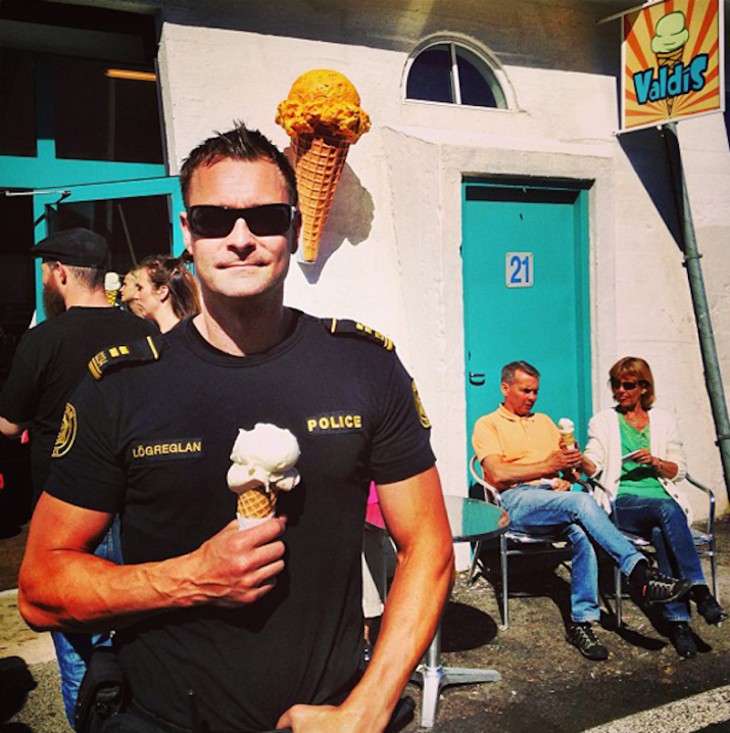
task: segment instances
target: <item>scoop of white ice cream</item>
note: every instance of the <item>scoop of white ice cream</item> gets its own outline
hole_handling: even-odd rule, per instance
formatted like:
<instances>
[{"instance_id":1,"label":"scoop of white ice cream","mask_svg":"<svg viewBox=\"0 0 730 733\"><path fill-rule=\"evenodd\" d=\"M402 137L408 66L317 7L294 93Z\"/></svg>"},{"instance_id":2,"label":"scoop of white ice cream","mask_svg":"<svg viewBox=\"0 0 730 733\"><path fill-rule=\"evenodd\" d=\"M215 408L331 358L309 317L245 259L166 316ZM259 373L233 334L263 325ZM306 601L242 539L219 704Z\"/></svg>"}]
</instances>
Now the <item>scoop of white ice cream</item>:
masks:
<instances>
[{"instance_id":1,"label":"scoop of white ice cream","mask_svg":"<svg viewBox=\"0 0 730 733\"><path fill-rule=\"evenodd\" d=\"M300 482L299 472L293 467L301 454L297 439L289 430L268 423L257 423L252 430L240 429L230 456L233 463L228 472L227 477L229 488L239 493L258 486L286 491L290 490Z\"/></svg>"},{"instance_id":2,"label":"scoop of white ice cream","mask_svg":"<svg viewBox=\"0 0 730 733\"><path fill-rule=\"evenodd\" d=\"M568 418L562 418L558 421L557 426L561 433L569 433L574 432L574 424L572 420Z\"/></svg>"}]
</instances>

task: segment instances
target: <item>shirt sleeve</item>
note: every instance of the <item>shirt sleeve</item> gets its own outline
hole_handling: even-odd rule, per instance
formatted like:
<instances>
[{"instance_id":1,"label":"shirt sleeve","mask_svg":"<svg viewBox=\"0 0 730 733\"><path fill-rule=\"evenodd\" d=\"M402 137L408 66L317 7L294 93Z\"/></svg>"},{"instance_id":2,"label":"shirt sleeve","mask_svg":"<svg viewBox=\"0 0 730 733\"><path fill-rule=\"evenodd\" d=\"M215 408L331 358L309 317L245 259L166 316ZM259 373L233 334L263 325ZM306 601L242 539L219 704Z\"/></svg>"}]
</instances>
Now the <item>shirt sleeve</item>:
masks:
<instances>
[{"instance_id":1,"label":"shirt sleeve","mask_svg":"<svg viewBox=\"0 0 730 733\"><path fill-rule=\"evenodd\" d=\"M420 400L415 383L396 356L390 354L390 373L386 378L381 400L380 418L374 434L370 460L373 479L380 485L405 480L426 470L435 464L435 457L430 446L430 423Z\"/></svg>"},{"instance_id":2,"label":"shirt sleeve","mask_svg":"<svg viewBox=\"0 0 730 733\"><path fill-rule=\"evenodd\" d=\"M66 404L61 426L52 455L51 472L44 489L47 493L64 501L83 508L112 513L119 512L126 486L126 480L117 454L114 424L101 385L88 376Z\"/></svg>"},{"instance_id":3,"label":"shirt sleeve","mask_svg":"<svg viewBox=\"0 0 730 733\"><path fill-rule=\"evenodd\" d=\"M481 463L486 456L493 455L501 455L503 454L496 428L488 416L483 416L476 422L472 437L472 445L478 460Z\"/></svg>"}]
</instances>

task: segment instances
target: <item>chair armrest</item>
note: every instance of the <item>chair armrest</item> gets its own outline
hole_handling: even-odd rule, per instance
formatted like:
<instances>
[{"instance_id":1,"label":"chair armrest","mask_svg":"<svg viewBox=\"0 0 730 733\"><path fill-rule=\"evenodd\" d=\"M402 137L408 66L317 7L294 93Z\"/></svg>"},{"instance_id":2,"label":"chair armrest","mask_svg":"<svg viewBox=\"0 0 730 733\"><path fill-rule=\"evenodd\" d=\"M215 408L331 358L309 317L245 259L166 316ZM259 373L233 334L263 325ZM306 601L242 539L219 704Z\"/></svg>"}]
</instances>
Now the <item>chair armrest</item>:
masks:
<instances>
[{"instance_id":1,"label":"chair armrest","mask_svg":"<svg viewBox=\"0 0 730 733\"><path fill-rule=\"evenodd\" d=\"M479 465L476 454L470 459L469 467L470 473L472 477L483 489L486 501L495 505L501 508L501 500L498 491L484 480L481 474L481 467ZM476 469L478 465L480 469Z\"/></svg>"},{"instance_id":2,"label":"chair armrest","mask_svg":"<svg viewBox=\"0 0 730 733\"><path fill-rule=\"evenodd\" d=\"M708 500L708 517L707 530L711 535L714 531L714 527L716 506L716 501L714 493L710 488L700 483L688 474L686 474L685 479L691 484L705 493Z\"/></svg>"}]
</instances>

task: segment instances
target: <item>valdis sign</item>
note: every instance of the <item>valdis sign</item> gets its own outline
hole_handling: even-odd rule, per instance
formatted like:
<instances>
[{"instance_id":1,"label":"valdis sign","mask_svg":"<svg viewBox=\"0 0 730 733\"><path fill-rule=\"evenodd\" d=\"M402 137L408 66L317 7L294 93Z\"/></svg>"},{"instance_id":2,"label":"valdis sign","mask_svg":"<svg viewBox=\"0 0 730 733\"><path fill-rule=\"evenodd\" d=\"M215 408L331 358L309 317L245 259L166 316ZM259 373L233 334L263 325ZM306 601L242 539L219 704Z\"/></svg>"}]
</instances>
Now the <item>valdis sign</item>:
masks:
<instances>
[{"instance_id":1,"label":"valdis sign","mask_svg":"<svg viewBox=\"0 0 730 733\"><path fill-rule=\"evenodd\" d=\"M723 83L723 39L722 3L718 0L665 0L661 2L650 2L623 15L622 22L623 43L622 48L622 131L653 126L711 112L722 112L724 104Z\"/></svg>"}]
</instances>

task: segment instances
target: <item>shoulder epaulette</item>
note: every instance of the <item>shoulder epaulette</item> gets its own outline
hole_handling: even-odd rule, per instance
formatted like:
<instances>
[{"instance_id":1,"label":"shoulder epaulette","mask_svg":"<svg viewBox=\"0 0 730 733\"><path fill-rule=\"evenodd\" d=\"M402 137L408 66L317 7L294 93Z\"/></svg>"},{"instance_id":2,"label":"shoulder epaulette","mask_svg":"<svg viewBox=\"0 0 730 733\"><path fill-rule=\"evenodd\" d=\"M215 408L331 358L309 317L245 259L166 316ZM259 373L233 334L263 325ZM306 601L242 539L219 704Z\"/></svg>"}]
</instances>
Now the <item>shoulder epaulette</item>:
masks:
<instances>
[{"instance_id":1,"label":"shoulder epaulette","mask_svg":"<svg viewBox=\"0 0 730 733\"><path fill-rule=\"evenodd\" d=\"M146 338L126 345L109 347L99 352L89 361L88 368L95 380L100 380L109 369L121 365L130 365L159 360L162 349L162 343L159 337L147 336Z\"/></svg>"},{"instance_id":2,"label":"shoulder epaulette","mask_svg":"<svg viewBox=\"0 0 730 733\"><path fill-rule=\"evenodd\" d=\"M361 323L351 320L330 318L332 319L322 319L325 326L331 334L336 335L357 336L368 340L381 346L389 351L395 350L395 345L391 339L383 334Z\"/></svg>"}]
</instances>

